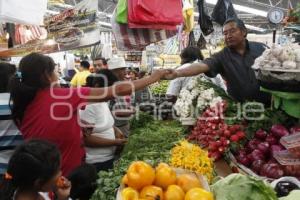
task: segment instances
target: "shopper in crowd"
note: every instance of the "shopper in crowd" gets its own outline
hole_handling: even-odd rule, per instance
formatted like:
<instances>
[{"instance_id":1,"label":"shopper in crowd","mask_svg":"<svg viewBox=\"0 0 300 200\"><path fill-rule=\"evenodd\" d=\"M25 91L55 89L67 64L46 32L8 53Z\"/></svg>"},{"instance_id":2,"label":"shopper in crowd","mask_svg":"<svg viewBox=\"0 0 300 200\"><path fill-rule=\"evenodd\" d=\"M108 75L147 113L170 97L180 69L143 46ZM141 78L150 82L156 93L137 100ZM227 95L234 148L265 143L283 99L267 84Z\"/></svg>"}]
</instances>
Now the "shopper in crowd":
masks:
<instances>
[{"instance_id":1,"label":"shopper in crowd","mask_svg":"<svg viewBox=\"0 0 300 200\"><path fill-rule=\"evenodd\" d=\"M246 39L247 35L247 30L243 22L239 19L228 19L224 24L223 29L223 33L226 45L226 47L221 51L206 59L200 63L195 63L183 69L173 70L173 72L169 74L164 78L171 79L181 77L192 76L203 73L210 77L214 77L220 73L227 83L227 90L230 96L236 100L242 102L248 100L254 100L265 103L269 103L270 98L267 94L260 91L260 87L253 70L251 67L257 57L261 55L265 49L265 44L254 42L250 42Z\"/></svg>"},{"instance_id":2,"label":"shopper in crowd","mask_svg":"<svg viewBox=\"0 0 300 200\"><path fill-rule=\"evenodd\" d=\"M55 143L58 147L62 155L62 171L64 175L68 175L72 170L81 164L84 159L85 153L82 143L82 135L77 116L77 111L89 102L99 102L111 99L116 95L127 95L134 91L142 88L157 81L169 71L167 70L159 70L153 73L152 75L136 81L130 82L132 86L125 82L116 83L113 87L99 88L87 88L83 87L77 88L61 88L56 84L58 79L54 69L55 64L51 58L47 56L35 53L32 53L21 59L19 66L21 75L21 78L14 77L11 90L11 98L13 102L12 113L13 118L25 139L36 138L44 139Z\"/></svg>"},{"instance_id":3,"label":"shopper in crowd","mask_svg":"<svg viewBox=\"0 0 300 200\"><path fill-rule=\"evenodd\" d=\"M0 63L0 139L1 143L0 154L0 180L5 173L7 168L8 162L12 154L15 147L23 142L22 136L20 132L14 123L12 119L11 112L9 105L9 101L10 95L8 91L8 84L11 77L15 75L16 71L16 66L6 63Z\"/></svg>"},{"instance_id":4,"label":"shopper in crowd","mask_svg":"<svg viewBox=\"0 0 300 200\"><path fill-rule=\"evenodd\" d=\"M138 79L138 73L135 69L131 69L129 72L130 80L134 80Z\"/></svg>"},{"instance_id":5,"label":"shopper in crowd","mask_svg":"<svg viewBox=\"0 0 300 200\"><path fill-rule=\"evenodd\" d=\"M97 178L98 178L96 169L93 165L87 164L83 164L77 168L68 176L68 180L70 181L72 186L71 189L70 195L71 199L76 200L90 200L90 199L97 187Z\"/></svg>"},{"instance_id":6,"label":"shopper in crowd","mask_svg":"<svg viewBox=\"0 0 300 200\"><path fill-rule=\"evenodd\" d=\"M108 68L107 63L107 59L104 58L99 56L100 57L96 57L93 62L94 70L95 68L95 73L99 72L101 69L106 69Z\"/></svg>"},{"instance_id":7,"label":"shopper in crowd","mask_svg":"<svg viewBox=\"0 0 300 200\"><path fill-rule=\"evenodd\" d=\"M115 151L117 146L123 146L127 141L122 135L123 135L118 128L114 127L114 119L111 113L107 102L100 102L98 103L90 104L86 106L84 110L80 111L80 118L83 122L93 126L92 130L90 134L85 134L84 138L86 149L86 163L92 164L96 167L97 171L103 170L107 170L113 168L113 164L115 155ZM93 88L100 88L112 86L118 80L111 71L107 69L103 69L93 76L93 80L86 86Z\"/></svg>"},{"instance_id":8,"label":"shopper in crowd","mask_svg":"<svg viewBox=\"0 0 300 200\"><path fill-rule=\"evenodd\" d=\"M129 120L135 113L135 109L131 106L129 102L126 101L126 96L121 96L123 97L118 97L110 101L110 109L112 112L115 119L115 126L119 128L125 135L127 138L130 132L129 121ZM117 77L118 81L122 81L125 80L126 72L126 66L125 59L122 57L117 57L110 59L108 62L108 69L112 71L115 76Z\"/></svg>"},{"instance_id":9,"label":"shopper in crowd","mask_svg":"<svg viewBox=\"0 0 300 200\"><path fill-rule=\"evenodd\" d=\"M192 63L202 61L204 57L203 56L200 49L197 47L190 46L190 47L185 48L181 53L180 55L181 59L181 66L176 69L178 70L186 68L192 64ZM177 78L171 81L169 85L166 93L170 99L174 102L176 101L177 97L182 89L185 87L192 78L193 77L179 77L181 78Z\"/></svg>"},{"instance_id":10,"label":"shopper in crowd","mask_svg":"<svg viewBox=\"0 0 300 200\"><path fill-rule=\"evenodd\" d=\"M17 147L9 162L8 168L4 178L0 186L0 200L51 200L55 195L57 200L65 200L69 197L71 186L70 182L65 177L61 177L60 164L60 155L59 151L55 145L43 140L31 140ZM58 182L62 182L61 184L57 184Z\"/></svg>"},{"instance_id":11,"label":"shopper in crowd","mask_svg":"<svg viewBox=\"0 0 300 200\"><path fill-rule=\"evenodd\" d=\"M81 86L85 86L86 84L86 78L91 74L89 70L90 66L89 62L87 61L81 61L80 63L79 72L76 73L72 79L70 83L71 83L71 86L76 87Z\"/></svg>"}]
</instances>

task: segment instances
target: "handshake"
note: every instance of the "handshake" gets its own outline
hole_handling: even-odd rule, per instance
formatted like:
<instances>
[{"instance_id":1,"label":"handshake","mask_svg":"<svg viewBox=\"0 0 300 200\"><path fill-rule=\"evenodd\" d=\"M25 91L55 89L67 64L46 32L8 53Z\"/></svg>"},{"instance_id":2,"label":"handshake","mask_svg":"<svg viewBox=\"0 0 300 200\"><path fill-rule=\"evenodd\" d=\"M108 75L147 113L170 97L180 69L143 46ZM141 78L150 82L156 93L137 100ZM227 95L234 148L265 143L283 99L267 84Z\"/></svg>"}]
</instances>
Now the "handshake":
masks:
<instances>
[{"instance_id":1,"label":"handshake","mask_svg":"<svg viewBox=\"0 0 300 200\"><path fill-rule=\"evenodd\" d=\"M178 72L176 70L170 69L160 69L153 71L151 75L153 77L157 78L159 80L163 79L166 80L170 80L174 79L178 77Z\"/></svg>"}]
</instances>

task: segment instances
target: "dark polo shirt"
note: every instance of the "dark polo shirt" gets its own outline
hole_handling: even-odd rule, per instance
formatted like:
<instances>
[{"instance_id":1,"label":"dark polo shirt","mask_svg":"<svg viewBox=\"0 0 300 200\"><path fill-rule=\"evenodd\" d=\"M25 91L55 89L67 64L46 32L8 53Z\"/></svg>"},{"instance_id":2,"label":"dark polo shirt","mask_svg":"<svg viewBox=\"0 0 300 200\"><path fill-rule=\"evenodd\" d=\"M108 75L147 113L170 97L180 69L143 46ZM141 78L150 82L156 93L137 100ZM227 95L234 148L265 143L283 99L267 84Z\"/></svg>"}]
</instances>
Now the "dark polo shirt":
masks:
<instances>
[{"instance_id":1,"label":"dark polo shirt","mask_svg":"<svg viewBox=\"0 0 300 200\"><path fill-rule=\"evenodd\" d=\"M246 51L244 55L241 55L233 49L226 47L222 50L211 57L204 60L203 62L208 65L210 70L205 74L210 77L214 77L220 73L227 83L227 90L229 95L237 101L242 102L248 100L254 100L265 103L268 102L269 96L265 93L260 92L259 87L260 87L253 70L251 67L254 63L255 59L261 55L264 51L266 46L264 44L255 42L248 42L246 39Z\"/></svg>"}]
</instances>

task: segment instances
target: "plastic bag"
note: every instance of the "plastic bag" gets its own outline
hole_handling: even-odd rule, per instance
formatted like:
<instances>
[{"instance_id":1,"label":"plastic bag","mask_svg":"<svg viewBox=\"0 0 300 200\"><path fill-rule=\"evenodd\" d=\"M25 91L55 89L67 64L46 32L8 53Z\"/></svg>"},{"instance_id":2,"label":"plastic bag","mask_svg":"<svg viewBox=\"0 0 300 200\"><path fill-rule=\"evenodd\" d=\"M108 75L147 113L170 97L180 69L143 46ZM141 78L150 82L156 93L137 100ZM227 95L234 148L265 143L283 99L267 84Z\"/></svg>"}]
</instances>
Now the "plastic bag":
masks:
<instances>
[{"instance_id":1,"label":"plastic bag","mask_svg":"<svg viewBox=\"0 0 300 200\"><path fill-rule=\"evenodd\" d=\"M189 41L188 46L196 46L196 43L194 33L192 30L189 35Z\"/></svg>"},{"instance_id":2,"label":"plastic bag","mask_svg":"<svg viewBox=\"0 0 300 200\"><path fill-rule=\"evenodd\" d=\"M146 0L128 0L128 23L133 23L143 25L151 25L155 24L164 25L177 25L182 23L183 21L182 9L182 5L180 0L150 0L152 1Z\"/></svg>"},{"instance_id":3,"label":"plastic bag","mask_svg":"<svg viewBox=\"0 0 300 200\"><path fill-rule=\"evenodd\" d=\"M204 34L201 34L197 43L197 47L199 47L201 49L206 49L206 45L207 43L203 35Z\"/></svg>"},{"instance_id":4,"label":"plastic bag","mask_svg":"<svg viewBox=\"0 0 300 200\"><path fill-rule=\"evenodd\" d=\"M213 10L212 15L213 20L222 26L224 26L223 25L227 19L233 18L237 18L237 16L233 7L231 0L218 0L218 1L216 5Z\"/></svg>"},{"instance_id":5,"label":"plastic bag","mask_svg":"<svg viewBox=\"0 0 300 200\"><path fill-rule=\"evenodd\" d=\"M116 16L116 20L118 23L122 23L126 24L127 22L128 9L127 4L127 0L119 0L117 5Z\"/></svg>"},{"instance_id":6,"label":"plastic bag","mask_svg":"<svg viewBox=\"0 0 300 200\"><path fill-rule=\"evenodd\" d=\"M204 0L198 0L197 4L198 6L199 13L199 17L198 22L202 31L202 33L206 36L213 32L214 31L213 24L211 20L210 16L207 15L204 8Z\"/></svg>"}]
</instances>

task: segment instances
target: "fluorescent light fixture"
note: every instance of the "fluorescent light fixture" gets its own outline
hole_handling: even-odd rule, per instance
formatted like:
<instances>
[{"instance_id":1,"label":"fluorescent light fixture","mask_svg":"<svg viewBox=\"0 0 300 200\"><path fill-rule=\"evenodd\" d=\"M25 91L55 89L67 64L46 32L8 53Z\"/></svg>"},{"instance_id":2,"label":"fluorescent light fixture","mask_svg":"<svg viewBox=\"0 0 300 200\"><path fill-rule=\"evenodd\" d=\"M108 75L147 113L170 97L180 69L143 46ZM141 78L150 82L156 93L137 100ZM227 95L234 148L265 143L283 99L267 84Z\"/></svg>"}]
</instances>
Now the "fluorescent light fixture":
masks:
<instances>
[{"instance_id":1,"label":"fluorescent light fixture","mask_svg":"<svg viewBox=\"0 0 300 200\"><path fill-rule=\"evenodd\" d=\"M267 12L265 11L260 10L249 7L244 6L236 4L233 4L234 9L238 11L249 13L260 16L265 17L267 17ZM218 0L206 0L206 3L214 5L216 5L217 1Z\"/></svg>"},{"instance_id":2,"label":"fluorescent light fixture","mask_svg":"<svg viewBox=\"0 0 300 200\"><path fill-rule=\"evenodd\" d=\"M258 27L246 24L245 25L247 29L249 29L254 30L260 32L266 32L267 30L263 28Z\"/></svg>"}]
</instances>

